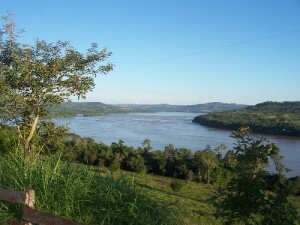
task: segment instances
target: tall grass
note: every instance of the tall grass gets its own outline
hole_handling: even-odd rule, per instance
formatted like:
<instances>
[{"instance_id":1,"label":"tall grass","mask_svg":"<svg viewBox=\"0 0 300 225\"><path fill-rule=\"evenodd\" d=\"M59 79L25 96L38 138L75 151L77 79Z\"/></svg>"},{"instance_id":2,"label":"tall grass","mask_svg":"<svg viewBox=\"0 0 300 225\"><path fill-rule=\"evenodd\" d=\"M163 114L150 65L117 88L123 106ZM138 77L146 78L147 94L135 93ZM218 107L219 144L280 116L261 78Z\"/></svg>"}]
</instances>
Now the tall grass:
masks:
<instances>
[{"instance_id":1,"label":"tall grass","mask_svg":"<svg viewBox=\"0 0 300 225\"><path fill-rule=\"evenodd\" d=\"M161 201L157 199L143 189L142 191L135 183L121 176L116 178L111 175L105 176L86 168L78 167L78 165L65 162L61 160L59 155L55 155L43 160L39 158L32 159L28 159L16 154L0 157L0 188L7 188L17 190L34 189L36 193L36 206L40 210L88 224L117 224L181 224L180 214L177 207ZM11 217L19 217L20 208L12 204L0 202L0 224L5 224Z\"/></svg>"}]
</instances>

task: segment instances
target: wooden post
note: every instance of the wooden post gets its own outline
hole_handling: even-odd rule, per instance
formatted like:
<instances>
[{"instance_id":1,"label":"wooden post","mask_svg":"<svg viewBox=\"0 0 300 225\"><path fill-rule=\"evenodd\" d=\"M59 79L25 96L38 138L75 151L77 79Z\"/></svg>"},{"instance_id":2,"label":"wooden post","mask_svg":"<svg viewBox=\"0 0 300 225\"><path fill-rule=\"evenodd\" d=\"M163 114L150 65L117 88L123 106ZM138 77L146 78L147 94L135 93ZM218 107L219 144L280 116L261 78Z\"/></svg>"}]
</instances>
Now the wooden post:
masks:
<instances>
[{"instance_id":1,"label":"wooden post","mask_svg":"<svg viewBox=\"0 0 300 225\"><path fill-rule=\"evenodd\" d=\"M33 190L29 190L18 192L20 191L15 191L7 189L0 189L0 200L7 201L9 202L23 204L31 208L34 208L35 198L35 193Z\"/></svg>"},{"instance_id":2,"label":"wooden post","mask_svg":"<svg viewBox=\"0 0 300 225\"><path fill-rule=\"evenodd\" d=\"M34 202L35 204L35 194L34 190L30 190L22 191L20 192L7 189L0 189L0 200L8 201L9 202L22 204L32 209L36 208L35 207ZM30 225L32 224L28 221L24 222L20 222L16 220L14 220L9 223L12 225Z\"/></svg>"},{"instance_id":3,"label":"wooden post","mask_svg":"<svg viewBox=\"0 0 300 225\"><path fill-rule=\"evenodd\" d=\"M24 206L22 210L22 215L23 219L33 222L34 224L47 225L84 225L77 222L69 220L56 216L49 214L50 213L41 212L37 210L32 209L28 207Z\"/></svg>"},{"instance_id":4,"label":"wooden post","mask_svg":"<svg viewBox=\"0 0 300 225\"><path fill-rule=\"evenodd\" d=\"M25 194L24 205L31 209L35 209L35 191L33 190L27 190L23 193ZM24 219L25 219L24 224L25 225L33 225L29 222L31 221L25 221L27 220L24 218L23 211L24 207L23 206L22 213L22 218Z\"/></svg>"},{"instance_id":5,"label":"wooden post","mask_svg":"<svg viewBox=\"0 0 300 225\"><path fill-rule=\"evenodd\" d=\"M6 201L14 203L18 203L23 205L22 212L22 216L23 222L21 222L15 219L9 222L10 225L32 225L32 223L36 223L42 225L81 225L83 224L73 221L69 220L43 212L41 212L35 209L35 194L34 190L32 190L20 191L20 192L7 189L0 189L0 200Z\"/></svg>"},{"instance_id":6,"label":"wooden post","mask_svg":"<svg viewBox=\"0 0 300 225\"><path fill-rule=\"evenodd\" d=\"M30 208L35 209L35 191L33 190L27 190L24 192L25 196L24 205Z\"/></svg>"}]
</instances>

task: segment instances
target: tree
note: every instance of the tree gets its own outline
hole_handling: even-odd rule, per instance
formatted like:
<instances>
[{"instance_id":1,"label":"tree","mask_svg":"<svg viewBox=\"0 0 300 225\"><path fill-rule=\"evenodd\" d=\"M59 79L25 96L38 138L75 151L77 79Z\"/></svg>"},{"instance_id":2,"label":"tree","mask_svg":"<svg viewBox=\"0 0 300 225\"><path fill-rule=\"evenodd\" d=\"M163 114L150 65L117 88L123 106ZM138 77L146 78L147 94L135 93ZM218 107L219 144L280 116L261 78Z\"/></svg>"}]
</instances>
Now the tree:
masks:
<instances>
[{"instance_id":1,"label":"tree","mask_svg":"<svg viewBox=\"0 0 300 225\"><path fill-rule=\"evenodd\" d=\"M151 170L152 168L151 162L152 164L151 157L151 152L153 149L151 145L151 141L148 139L146 139L142 142L141 147L138 148L141 153L141 154L144 159L147 170Z\"/></svg>"},{"instance_id":2,"label":"tree","mask_svg":"<svg viewBox=\"0 0 300 225\"><path fill-rule=\"evenodd\" d=\"M140 155L133 152L126 158L125 159L124 168L121 168L128 171L138 172L141 173L146 172L147 168L145 164L144 158Z\"/></svg>"},{"instance_id":3,"label":"tree","mask_svg":"<svg viewBox=\"0 0 300 225\"><path fill-rule=\"evenodd\" d=\"M242 128L238 131L234 132L232 136L236 141L230 157L233 157L232 152L236 160L231 160L236 163L231 164L234 174L225 188L220 190L218 196L218 200L216 204L217 211L215 215L223 220L224 224L274 224L294 224L295 216L294 208L288 200L285 188L279 188L272 192L268 190L268 186L264 178L269 164L269 159L273 160L277 166L278 171L281 175L283 172L283 167L280 161L281 157L279 155L280 149L274 143L266 141L263 137L257 140L250 137L249 128Z\"/></svg>"},{"instance_id":4,"label":"tree","mask_svg":"<svg viewBox=\"0 0 300 225\"><path fill-rule=\"evenodd\" d=\"M150 156L151 168L149 171L155 174L162 175L166 175L166 168L167 160L165 155L164 152L157 150L152 152L151 152Z\"/></svg>"},{"instance_id":5,"label":"tree","mask_svg":"<svg viewBox=\"0 0 300 225\"><path fill-rule=\"evenodd\" d=\"M41 149L42 153L47 154L58 152L64 152L66 149L66 139L65 141L66 136L69 131L69 128L65 125L60 126L56 126L54 122L50 121L42 121L38 127L37 129L37 133L39 134L36 139L37 140L32 139L32 145L36 143L37 143L38 146L41 146Z\"/></svg>"},{"instance_id":6,"label":"tree","mask_svg":"<svg viewBox=\"0 0 300 225\"><path fill-rule=\"evenodd\" d=\"M15 24L10 15L3 17L3 24L0 30L0 111L6 115L6 119L16 124L24 141L24 151L28 152L30 149L30 142L35 133L40 118L47 116L47 107L61 103L69 99L70 96L76 96L79 98L85 98L85 95L94 88L94 77L99 74L105 74L112 70L113 65L109 63L101 65L111 54L106 48L100 50L94 42L85 54L78 51L67 42L59 41L55 43L48 43L42 40L36 40L33 45L24 44L18 41L19 35L15 28Z\"/></svg>"},{"instance_id":7,"label":"tree","mask_svg":"<svg viewBox=\"0 0 300 225\"><path fill-rule=\"evenodd\" d=\"M198 151L194 153L194 161L197 172L197 173L201 175L201 180L209 184L212 180L212 174L214 169L218 166L218 162L217 158L218 152L215 151L211 149L212 148L208 145L203 151Z\"/></svg>"},{"instance_id":8,"label":"tree","mask_svg":"<svg viewBox=\"0 0 300 225\"><path fill-rule=\"evenodd\" d=\"M178 178L183 179L191 180L191 179L193 176L193 174L191 174L190 166L192 161L192 154L190 150L186 148L179 148L174 158L174 166L175 174L176 174Z\"/></svg>"},{"instance_id":9,"label":"tree","mask_svg":"<svg viewBox=\"0 0 300 225\"><path fill-rule=\"evenodd\" d=\"M175 158L178 152L172 144L167 144L169 145L165 146L165 149L163 153L165 155L166 161L166 175L172 177L177 177L177 172L175 166Z\"/></svg>"},{"instance_id":10,"label":"tree","mask_svg":"<svg viewBox=\"0 0 300 225\"><path fill-rule=\"evenodd\" d=\"M151 142L148 138L146 139L142 142L142 150L144 154L147 154L154 149L152 147L151 145Z\"/></svg>"},{"instance_id":11,"label":"tree","mask_svg":"<svg viewBox=\"0 0 300 225\"><path fill-rule=\"evenodd\" d=\"M134 151L134 148L130 146L125 145L125 142L123 140L119 140L116 144L116 142L113 142L111 145L113 155L114 154L119 154L122 158L123 159L129 156L130 153Z\"/></svg>"},{"instance_id":12,"label":"tree","mask_svg":"<svg viewBox=\"0 0 300 225\"><path fill-rule=\"evenodd\" d=\"M115 154L109 166L109 168L112 172L116 172L116 171L120 170L122 158L118 152L117 154Z\"/></svg>"}]
</instances>

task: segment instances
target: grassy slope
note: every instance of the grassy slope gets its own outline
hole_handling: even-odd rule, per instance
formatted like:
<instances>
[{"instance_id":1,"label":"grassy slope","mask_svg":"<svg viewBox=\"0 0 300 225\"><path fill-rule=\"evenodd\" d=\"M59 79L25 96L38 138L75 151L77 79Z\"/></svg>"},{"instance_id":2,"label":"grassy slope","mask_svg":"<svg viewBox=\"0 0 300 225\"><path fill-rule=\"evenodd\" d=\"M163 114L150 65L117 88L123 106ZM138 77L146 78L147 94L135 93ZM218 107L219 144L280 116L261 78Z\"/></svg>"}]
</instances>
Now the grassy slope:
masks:
<instances>
[{"instance_id":1,"label":"grassy slope","mask_svg":"<svg viewBox=\"0 0 300 225\"><path fill-rule=\"evenodd\" d=\"M114 174L115 177L126 175L128 181L134 181L142 189L132 189L130 183L116 179L112 179L108 168L87 166L80 164L73 163L67 164L61 164L55 159L58 157L51 157L46 161L34 160L31 165L23 167L28 164L20 163L23 159L19 157L9 157L0 159L0 186L3 188L9 188L18 190L27 189L32 189L36 190L37 196L37 205L40 210L80 221L88 221L95 225L94 220L105 221L105 218L117 218L119 222L130 221L134 221L137 225L137 218L142 219L150 219L145 216L145 212L158 214L164 216L171 211L165 212L166 208L160 208L152 199L145 196L154 196L162 200L167 205L175 205L184 210L185 214L178 214L185 221L179 221L183 224L189 225L204 224L220 224L214 217L213 198L217 187L216 186L193 182L185 183L184 187L178 192L173 192L170 187L170 183L176 179L148 174L143 174L121 171ZM7 210L2 206L0 209L0 218L10 218L12 214L6 214ZM300 197L293 197L292 200L296 205L300 214ZM132 204L136 205L136 210L132 213ZM64 196L60 195L62 190L64 190ZM58 202L57 195L61 196ZM61 173L59 168L64 168ZM137 194L134 190L138 190ZM150 220L149 224L153 224Z\"/></svg>"},{"instance_id":2,"label":"grassy slope","mask_svg":"<svg viewBox=\"0 0 300 225\"><path fill-rule=\"evenodd\" d=\"M137 225L141 224L150 225L177 225L181 224L190 225L182 220L184 216L179 208L171 205L166 201L162 201L156 198L148 191L138 186L136 182L124 178L124 176L116 177L109 173L103 174L91 169L90 167L60 160L60 155L55 155L42 159L38 157L26 158L19 154L12 154L0 158L0 187L15 190L20 190L33 189L36 193L36 206L39 210L91 225L102 224L112 224L116 225L127 224ZM6 225L11 218L20 218L20 206L6 202L0 201L0 225Z\"/></svg>"},{"instance_id":3,"label":"grassy slope","mask_svg":"<svg viewBox=\"0 0 300 225\"><path fill-rule=\"evenodd\" d=\"M216 188L210 185L199 184L194 182L188 183L178 192L173 192L170 188L170 184L173 179L172 178L168 178L150 175L136 175L138 182L142 185L147 189L151 190L155 195L163 199L174 201L189 212L190 212L193 219L191 222L192 224L194 220L198 224L218 224L213 215L214 210L212 205L212 201L210 200L213 196L215 189Z\"/></svg>"},{"instance_id":4,"label":"grassy slope","mask_svg":"<svg viewBox=\"0 0 300 225\"><path fill-rule=\"evenodd\" d=\"M215 191L217 191L217 186L193 182L185 183L184 187L178 192L173 192L170 187L170 183L176 179L166 177L153 175L149 174L141 174L129 172L122 171L122 173L131 178L133 177L137 181L139 185L143 186L147 190L148 190L156 196L167 201L173 202L183 208L190 213L188 224L208 224L215 225L222 224L213 216L214 210L213 203L214 199L213 199ZM298 211L298 215L300 215L300 196L294 196L290 199L296 206ZM109 171L105 168L96 169L105 174ZM300 225L300 217L298 223Z\"/></svg>"}]
</instances>

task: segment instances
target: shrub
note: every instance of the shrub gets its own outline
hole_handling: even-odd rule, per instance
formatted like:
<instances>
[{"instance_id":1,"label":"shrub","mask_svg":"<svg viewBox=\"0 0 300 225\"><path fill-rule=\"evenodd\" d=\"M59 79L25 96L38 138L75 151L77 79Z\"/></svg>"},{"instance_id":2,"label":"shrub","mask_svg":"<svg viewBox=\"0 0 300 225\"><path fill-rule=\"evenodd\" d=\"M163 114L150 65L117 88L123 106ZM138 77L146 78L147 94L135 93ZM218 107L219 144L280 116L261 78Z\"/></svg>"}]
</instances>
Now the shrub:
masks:
<instances>
[{"instance_id":1,"label":"shrub","mask_svg":"<svg viewBox=\"0 0 300 225\"><path fill-rule=\"evenodd\" d=\"M177 192L179 192L183 187L184 186L182 182L180 181L174 180L176 181L172 181L170 185L170 186L172 190L172 191Z\"/></svg>"},{"instance_id":2,"label":"shrub","mask_svg":"<svg viewBox=\"0 0 300 225\"><path fill-rule=\"evenodd\" d=\"M114 157L114 158L111 162L109 166L110 171L115 172L115 171L119 171L120 169L120 167L122 159L120 155L118 154L117 153Z\"/></svg>"},{"instance_id":3,"label":"shrub","mask_svg":"<svg viewBox=\"0 0 300 225\"><path fill-rule=\"evenodd\" d=\"M146 169L145 161L142 156L138 155L131 155L125 159L124 167L121 168L128 171L138 172L141 173L143 172L146 172L147 168Z\"/></svg>"},{"instance_id":4,"label":"shrub","mask_svg":"<svg viewBox=\"0 0 300 225\"><path fill-rule=\"evenodd\" d=\"M194 174L192 170L189 170L187 174L186 175L186 181L191 182L194 178Z\"/></svg>"},{"instance_id":5,"label":"shrub","mask_svg":"<svg viewBox=\"0 0 300 225\"><path fill-rule=\"evenodd\" d=\"M289 178L287 182L287 186L291 194L300 196L300 176L296 176L296 177Z\"/></svg>"},{"instance_id":6,"label":"shrub","mask_svg":"<svg viewBox=\"0 0 300 225\"><path fill-rule=\"evenodd\" d=\"M17 147L18 143L18 137L17 132L8 126L0 124L0 154L4 154L10 152Z\"/></svg>"}]
</instances>

